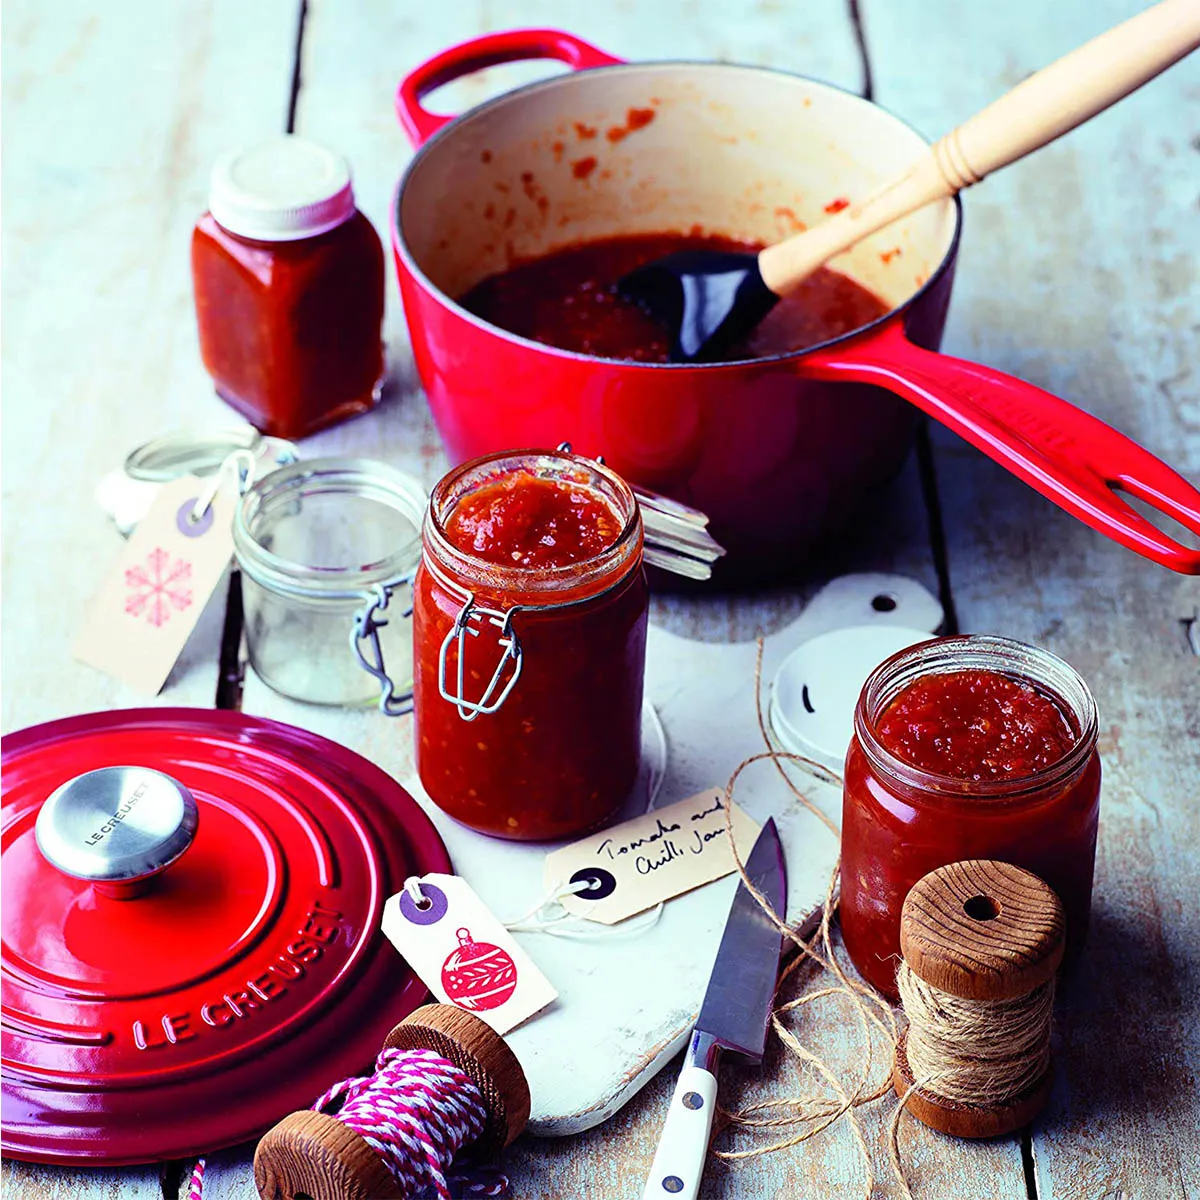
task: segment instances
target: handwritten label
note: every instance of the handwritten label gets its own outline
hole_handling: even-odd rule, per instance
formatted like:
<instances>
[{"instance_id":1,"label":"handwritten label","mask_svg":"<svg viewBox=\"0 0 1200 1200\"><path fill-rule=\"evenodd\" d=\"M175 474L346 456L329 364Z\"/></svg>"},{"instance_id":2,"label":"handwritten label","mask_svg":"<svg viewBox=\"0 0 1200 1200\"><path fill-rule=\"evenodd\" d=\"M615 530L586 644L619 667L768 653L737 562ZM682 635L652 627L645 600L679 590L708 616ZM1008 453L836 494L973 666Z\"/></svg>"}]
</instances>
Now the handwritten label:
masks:
<instances>
[{"instance_id":1,"label":"handwritten label","mask_svg":"<svg viewBox=\"0 0 1200 1200\"><path fill-rule=\"evenodd\" d=\"M213 592L225 576L232 557L233 498L219 491L198 519L193 519L197 502L206 491L207 483L194 476L184 476L163 486L149 512L138 525L90 606L73 648L75 657L149 694L160 692Z\"/></svg>"},{"instance_id":2,"label":"handwritten label","mask_svg":"<svg viewBox=\"0 0 1200 1200\"><path fill-rule=\"evenodd\" d=\"M433 872L419 879L419 899L407 888L385 902L382 930L437 999L476 1014L503 1035L557 999L557 992L525 952L461 877Z\"/></svg>"},{"instance_id":3,"label":"handwritten label","mask_svg":"<svg viewBox=\"0 0 1200 1200\"><path fill-rule=\"evenodd\" d=\"M563 897L560 902L569 913L610 925L736 870L727 832L723 789L714 788L598 833L549 854L545 863L547 888L586 881L588 890ZM760 830L753 820L734 804L731 821L739 854L745 860Z\"/></svg>"}]
</instances>

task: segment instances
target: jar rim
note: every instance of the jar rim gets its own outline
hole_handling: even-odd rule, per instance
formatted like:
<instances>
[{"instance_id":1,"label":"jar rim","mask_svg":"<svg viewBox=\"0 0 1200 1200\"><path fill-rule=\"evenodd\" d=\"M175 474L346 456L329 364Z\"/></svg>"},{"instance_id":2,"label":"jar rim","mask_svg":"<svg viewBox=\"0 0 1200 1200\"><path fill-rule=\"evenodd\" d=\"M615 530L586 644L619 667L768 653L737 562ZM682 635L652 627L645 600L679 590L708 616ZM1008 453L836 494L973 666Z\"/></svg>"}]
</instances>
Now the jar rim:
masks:
<instances>
[{"instance_id":1,"label":"jar rim","mask_svg":"<svg viewBox=\"0 0 1200 1200\"><path fill-rule=\"evenodd\" d=\"M481 456L454 467L433 488L426 511L423 532L425 543L437 561L495 593L559 595L586 589L588 585L611 578L613 584L627 573L625 568L641 560L642 522L636 497L627 482L603 462L564 450L518 449ZM564 467L574 470L576 481L600 493L605 500L620 506L616 512L623 525L614 542L590 558L562 566L529 567L500 565L456 546L446 535L445 522L459 501L470 489L469 485L487 472L498 478L510 470L525 469L538 477L560 477Z\"/></svg>"},{"instance_id":2,"label":"jar rim","mask_svg":"<svg viewBox=\"0 0 1200 1200\"><path fill-rule=\"evenodd\" d=\"M864 683L854 715L855 735L874 772L911 790L954 798L1009 800L1040 792L1070 780L1085 767L1095 749L1098 736L1098 712L1095 700L1085 680L1067 661L1040 647L997 635L960 635L932 639L901 650L879 664ZM1046 767L1027 775L988 780L968 780L914 766L885 747L875 734L875 722L901 689L921 676L966 670L988 670L1034 684L1058 702L1076 732L1076 741L1063 757Z\"/></svg>"},{"instance_id":3,"label":"jar rim","mask_svg":"<svg viewBox=\"0 0 1200 1200\"><path fill-rule=\"evenodd\" d=\"M236 510L233 533L238 566L254 581L271 590L296 597L328 600L359 599L376 587L412 580L421 559L421 522L427 505L427 495L419 480L384 463L364 458L327 457L297 461L280 467L257 480L242 498ZM315 567L283 556L266 547L255 534L256 521L292 500L302 488L306 495L350 494L374 501L402 515L412 523L413 536L393 552L372 563L350 567Z\"/></svg>"}]
</instances>

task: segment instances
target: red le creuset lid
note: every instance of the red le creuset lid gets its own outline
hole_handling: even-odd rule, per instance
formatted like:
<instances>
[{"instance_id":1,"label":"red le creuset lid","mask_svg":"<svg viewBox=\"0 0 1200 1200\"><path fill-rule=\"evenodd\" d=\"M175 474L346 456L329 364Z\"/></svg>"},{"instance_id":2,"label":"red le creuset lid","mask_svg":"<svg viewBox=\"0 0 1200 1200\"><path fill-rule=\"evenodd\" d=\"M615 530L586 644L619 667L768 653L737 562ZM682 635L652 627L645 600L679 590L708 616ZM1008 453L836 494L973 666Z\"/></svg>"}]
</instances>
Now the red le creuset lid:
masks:
<instances>
[{"instance_id":1,"label":"red le creuset lid","mask_svg":"<svg viewBox=\"0 0 1200 1200\"><path fill-rule=\"evenodd\" d=\"M425 988L379 931L383 905L409 875L449 869L449 857L432 824L405 790L370 762L334 743L296 728L231 712L184 709L147 709L79 716L34 727L3 738L3 1151L15 1157L47 1162L119 1165L187 1157L253 1138L290 1111L308 1107L331 1083L367 1069L393 1025L425 999Z\"/></svg>"}]
</instances>

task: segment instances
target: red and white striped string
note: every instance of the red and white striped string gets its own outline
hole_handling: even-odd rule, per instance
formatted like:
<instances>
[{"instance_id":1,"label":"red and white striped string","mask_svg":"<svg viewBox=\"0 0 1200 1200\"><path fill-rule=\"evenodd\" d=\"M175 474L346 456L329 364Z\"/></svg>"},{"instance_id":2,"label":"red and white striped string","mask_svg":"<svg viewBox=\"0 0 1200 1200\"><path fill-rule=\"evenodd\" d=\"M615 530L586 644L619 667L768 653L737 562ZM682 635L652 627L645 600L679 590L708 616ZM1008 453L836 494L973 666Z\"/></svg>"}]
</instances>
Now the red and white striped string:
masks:
<instances>
[{"instance_id":1,"label":"red and white striped string","mask_svg":"<svg viewBox=\"0 0 1200 1200\"><path fill-rule=\"evenodd\" d=\"M373 1075L348 1078L330 1088L312 1107L315 1111L328 1112L364 1138L385 1164L404 1198L433 1196L440 1200L452 1200L456 1197L500 1197L508 1194L508 1180L498 1171L465 1162L453 1165L460 1150L478 1139L486 1126L487 1112L482 1095L473 1080L451 1062L430 1050L384 1049L377 1058ZM187 1200L202 1200L205 1160L199 1160L193 1173Z\"/></svg>"}]
</instances>

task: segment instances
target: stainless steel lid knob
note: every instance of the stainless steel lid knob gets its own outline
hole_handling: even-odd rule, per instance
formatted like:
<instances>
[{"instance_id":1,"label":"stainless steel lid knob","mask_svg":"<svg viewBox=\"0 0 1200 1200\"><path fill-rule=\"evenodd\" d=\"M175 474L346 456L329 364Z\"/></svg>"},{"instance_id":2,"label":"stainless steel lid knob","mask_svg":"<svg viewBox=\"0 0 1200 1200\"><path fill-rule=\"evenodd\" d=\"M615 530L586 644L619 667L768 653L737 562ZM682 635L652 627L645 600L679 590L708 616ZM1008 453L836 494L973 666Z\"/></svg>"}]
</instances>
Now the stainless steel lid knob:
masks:
<instances>
[{"instance_id":1,"label":"stainless steel lid knob","mask_svg":"<svg viewBox=\"0 0 1200 1200\"><path fill-rule=\"evenodd\" d=\"M198 810L193 796L182 784L162 772L135 766L118 766L90 771L63 784L44 802L36 821L36 841L44 858L65 874L95 883L97 890L118 898L129 898L143 892L149 881L177 860L192 842L198 825Z\"/></svg>"}]
</instances>

